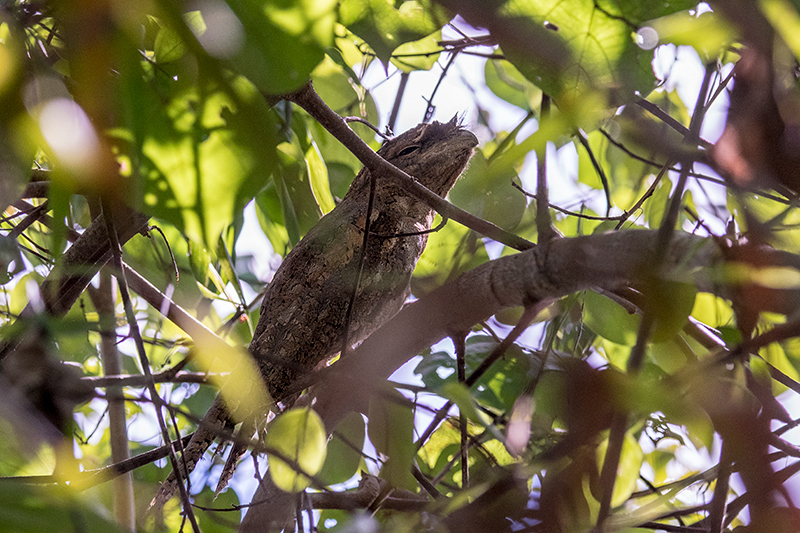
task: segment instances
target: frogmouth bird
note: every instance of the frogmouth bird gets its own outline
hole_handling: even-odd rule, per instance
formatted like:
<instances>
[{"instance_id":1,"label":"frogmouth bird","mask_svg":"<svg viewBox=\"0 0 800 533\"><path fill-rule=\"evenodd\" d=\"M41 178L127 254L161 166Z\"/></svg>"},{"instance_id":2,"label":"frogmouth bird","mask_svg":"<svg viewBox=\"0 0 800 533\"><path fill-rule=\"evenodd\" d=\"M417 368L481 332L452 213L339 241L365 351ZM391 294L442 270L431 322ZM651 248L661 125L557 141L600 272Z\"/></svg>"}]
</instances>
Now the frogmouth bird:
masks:
<instances>
[{"instance_id":1,"label":"frogmouth bird","mask_svg":"<svg viewBox=\"0 0 800 533\"><path fill-rule=\"evenodd\" d=\"M288 254L276 272L265 294L258 323L249 349L257 363L268 392L274 400L282 400L290 386L325 359L342 349L348 307L355 293L347 335L349 345L360 341L392 317L400 308L409 294L409 285L413 270L425 247L435 214L429 206L411 196L392 180L377 175L363 267L359 273L370 192L371 173L364 167L356 177L342 201L318 222ZM450 122L422 124L384 143L377 153L439 196L445 197L465 168L478 141L455 117ZM185 449L180 463L186 474L192 471L204 452L223 430L229 431L234 427L224 401L218 396ZM176 490L174 471L161 488L152 505L162 506ZM239 434L248 439L254 434L252 421L245 420ZM219 487L227 483L233 468L227 468ZM229 462L240 455L235 446ZM252 413L251 418L267 413Z\"/></svg>"}]
</instances>

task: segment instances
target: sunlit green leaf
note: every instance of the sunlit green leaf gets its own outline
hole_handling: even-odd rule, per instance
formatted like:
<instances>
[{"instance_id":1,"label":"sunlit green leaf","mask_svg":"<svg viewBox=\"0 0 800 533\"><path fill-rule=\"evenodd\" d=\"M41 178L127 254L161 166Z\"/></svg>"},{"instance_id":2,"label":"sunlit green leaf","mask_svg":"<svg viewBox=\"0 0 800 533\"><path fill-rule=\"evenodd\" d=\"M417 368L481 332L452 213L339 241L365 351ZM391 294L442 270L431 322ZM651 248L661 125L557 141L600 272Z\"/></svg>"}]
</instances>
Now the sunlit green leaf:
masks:
<instances>
[{"instance_id":1,"label":"sunlit green leaf","mask_svg":"<svg viewBox=\"0 0 800 533\"><path fill-rule=\"evenodd\" d=\"M154 51L156 61L160 63L168 63L180 59L186 52L186 48L178 33L167 27L162 27L156 37Z\"/></svg>"},{"instance_id":2,"label":"sunlit green leaf","mask_svg":"<svg viewBox=\"0 0 800 533\"><path fill-rule=\"evenodd\" d=\"M709 293L702 292L697 294L691 314L694 318L707 325L713 328L732 324L733 319L733 312L729 303L722 299Z\"/></svg>"},{"instance_id":3,"label":"sunlit green leaf","mask_svg":"<svg viewBox=\"0 0 800 533\"><path fill-rule=\"evenodd\" d=\"M392 63L405 72L411 72L415 70L430 70L439 58L442 48L438 43L441 39L441 31L437 31L419 40L402 44L393 51L392 58Z\"/></svg>"},{"instance_id":4,"label":"sunlit green leaf","mask_svg":"<svg viewBox=\"0 0 800 533\"><path fill-rule=\"evenodd\" d=\"M326 433L321 419L313 410L304 408L298 408L285 412L270 424L266 440L267 447L276 453L269 453L269 470L272 480L278 487L287 492L303 491L310 483L310 479L304 474L316 475L323 466L326 455ZM296 466L285 462L275 454L294 462Z\"/></svg>"},{"instance_id":5,"label":"sunlit green leaf","mask_svg":"<svg viewBox=\"0 0 800 533\"><path fill-rule=\"evenodd\" d=\"M624 503L636 489L639 477L639 473L644 457L641 447L636 439L631 432L625 434L619 460L613 493L611 500L611 505L615 507ZM605 458L608 447L608 440L604 440L597 448L598 470L602 470L602 466Z\"/></svg>"},{"instance_id":6,"label":"sunlit green leaf","mask_svg":"<svg viewBox=\"0 0 800 533\"><path fill-rule=\"evenodd\" d=\"M707 58L716 57L720 50L735 38L735 32L725 18L712 11L707 11L699 15L686 12L679 12L651 21L649 25L655 32L661 44L667 42L679 45L686 45L693 46L702 56Z\"/></svg>"},{"instance_id":7,"label":"sunlit green leaf","mask_svg":"<svg viewBox=\"0 0 800 533\"><path fill-rule=\"evenodd\" d=\"M270 155L274 134L270 127L272 120L255 89L243 80L238 79L236 101L221 92L206 94L188 92L173 100L163 109L153 109L153 120L141 151L146 158L143 170L146 177L144 199L146 207L154 214L172 222L191 238L213 248L221 232L267 180L275 159ZM263 122L259 125L253 124L254 117Z\"/></svg>"},{"instance_id":8,"label":"sunlit green leaf","mask_svg":"<svg viewBox=\"0 0 800 533\"><path fill-rule=\"evenodd\" d=\"M448 19L441 9L426 1L406 0L399 2L396 7L393 3L382 0L344 0L339 6L341 22L370 45L379 58L385 63L389 60L393 50L402 44L420 39L436 31Z\"/></svg>"},{"instance_id":9,"label":"sunlit green leaf","mask_svg":"<svg viewBox=\"0 0 800 533\"><path fill-rule=\"evenodd\" d=\"M329 182L327 168L316 145L311 143L305 155L309 183L314 197L323 215L333 210L335 206L332 196Z\"/></svg>"},{"instance_id":10,"label":"sunlit green leaf","mask_svg":"<svg viewBox=\"0 0 800 533\"><path fill-rule=\"evenodd\" d=\"M20 278L9 293L7 304L8 311L14 315L19 315L29 303L28 291L35 291L40 285L44 277L36 271L31 271Z\"/></svg>"},{"instance_id":11,"label":"sunlit green leaf","mask_svg":"<svg viewBox=\"0 0 800 533\"><path fill-rule=\"evenodd\" d=\"M584 94L592 87L607 89L612 92L612 100L621 103L635 99L635 91L645 94L655 87L656 81L651 68L652 50L639 48L634 37L636 29L643 21L694 7L694 3L686 1L643 3L630 0L620 2L579 0L549 0L545 1L515 0L504 5L504 13L508 16L522 16L531 18L542 25L546 21L558 30L554 32L567 46L572 53L572 64L562 66L558 79L541 66L531 62L521 54L512 54L511 61L526 77L554 98L559 98L563 91L574 97Z\"/></svg>"},{"instance_id":12,"label":"sunlit green leaf","mask_svg":"<svg viewBox=\"0 0 800 533\"><path fill-rule=\"evenodd\" d=\"M307 81L310 73L323 58L324 48L332 43L335 18L335 0L304 0L297 2L279 2L231 0L227 3L243 25L245 38L240 50L230 59L260 90L270 94L283 94L298 88ZM291 50L291 61L286 60L287 50Z\"/></svg>"},{"instance_id":13,"label":"sunlit green leaf","mask_svg":"<svg viewBox=\"0 0 800 533\"><path fill-rule=\"evenodd\" d=\"M442 455L446 450L460 443L460 430L454 424L453 420L447 420L437 429L425 443L418 453L418 457L422 460L422 464L427 466L434 472L436 465L442 461ZM443 458L445 463L450 460L449 455Z\"/></svg>"},{"instance_id":14,"label":"sunlit green leaf","mask_svg":"<svg viewBox=\"0 0 800 533\"><path fill-rule=\"evenodd\" d=\"M240 282L235 270L231 257L225 244L224 239L220 237L217 248L217 255L220 267L219 271L220 279L224 288L230 283L236 292L239 303L244 303L245 299Z\"/></svg>"},{"instance_id":15,"label":"sunlit green leaf","mask_svg":"<svg viewBox=\"0 0 800 533\"><path fill-rule=\"evenodd\" d=\"M794 365L790 361L784 348L779 343L772 343L758 351L760 356L770 365L776 368L790 379L796 382L800 380L800 373ZM775 381L773 381L774 392L776 396L787 390L786 387Z\"/></svg>"}]
</instances>

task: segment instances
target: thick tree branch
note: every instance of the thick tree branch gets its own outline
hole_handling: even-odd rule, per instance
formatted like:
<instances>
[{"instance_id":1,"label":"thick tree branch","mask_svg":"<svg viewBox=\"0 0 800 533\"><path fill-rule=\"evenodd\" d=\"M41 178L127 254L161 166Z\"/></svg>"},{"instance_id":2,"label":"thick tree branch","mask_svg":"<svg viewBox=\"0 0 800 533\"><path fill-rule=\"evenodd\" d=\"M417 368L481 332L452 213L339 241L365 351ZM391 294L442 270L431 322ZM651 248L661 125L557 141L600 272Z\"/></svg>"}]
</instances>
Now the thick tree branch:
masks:
<instances>
[{"instance_id":1,"label":"thick tree branch","mask_svg":"<svg viewBox=\"0 0 800 533\"><path fill-rule=\"evenodd\" d=\"M317 388L314 406L330 432L350 410L366 411L370 396L381 387L392 373L412 357L455 331L464 330L507 307L533 305L589 288L614 289L646 278L646 270L656 246L656 231L619 232L567 239L557 239L551 242L545 255L540 247L483 264L408 306L366 340L347 358L327 370L331 375ZM711 240L680 232L674 236L664 256L663 272L672 275L679 266L684 278L694 283L702 290L719 290L702 271L715 266L722 260L716 244ZM254 506L247 514L242 526L244 532L267 519L267 510ZM260 487L254 500L273 500L280 497L274 492ZM800 302L800 291L794 291L792 301ZM781 256L781 262L790 262L789 258Z\"/></svg>"},{"instance_id":2,"label":"thick tree branch","mask_svg":"<svg viewBox=\"0 0 800 533\"><path fill-rule=\"evenodd\" d=\"M410 358L454 331L466 329L507 307L532 305L590 288L614 289L646 278L649 258L656 248L655 231L626 231L553 241L545 257L538 248L485 263L408 306L358 347L348 359L337 364L329 370L334 376L321 386L317 394L317 408L327 423L336 421L350 410L363 408L374 386L387 379L392 372ZM681 233L675 236L664 256L664 271L669 272L681 264L685 278L691 273L695 284L702 290L714 290L709 278L700 276L700 269L715 266L721 259L715 244L709 239Z\"/></svg>"}]
</instances>

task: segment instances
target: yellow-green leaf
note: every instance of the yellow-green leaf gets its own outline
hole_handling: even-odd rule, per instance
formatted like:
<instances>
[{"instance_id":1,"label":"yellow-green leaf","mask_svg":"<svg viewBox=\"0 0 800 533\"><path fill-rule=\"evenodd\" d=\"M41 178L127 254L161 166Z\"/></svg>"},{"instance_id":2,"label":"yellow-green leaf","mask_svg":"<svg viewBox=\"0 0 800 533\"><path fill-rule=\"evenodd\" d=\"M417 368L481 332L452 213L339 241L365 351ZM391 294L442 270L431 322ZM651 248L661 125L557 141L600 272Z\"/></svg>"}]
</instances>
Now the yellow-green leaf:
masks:
<instances>
[{"instance_id":1,"label":"yellow-green leaf","mask_svg":"<svg viewBox=\"0 0 800 533\"><path fill-rule=\"evenodd\" d=\"M636 489L637 482L639 478L639 472L643 462L644 455L638 441L630 432L625 435L619 461L611 502L612 507L618 506L624 503ZM598 469L602 470L608 445L608 440L606 439L597 447Z\"/></svg>"},{"instance_id":2,"label":"yellow-green leaf","mask_svg":"<svg viewBox=\"0 0 800 533\"><path fill-rule=\"evenodd\" d=\"M282 490L288 492L300 492L311 484L308 475L315 476L322 468L326 455L326 433L322 420L313 410L306 408L288 410L270 424L266 440L269 460L269 472L274 483ZM294 466L281 459L281 457L293 462Z\"/></svg>"}]
</instances>

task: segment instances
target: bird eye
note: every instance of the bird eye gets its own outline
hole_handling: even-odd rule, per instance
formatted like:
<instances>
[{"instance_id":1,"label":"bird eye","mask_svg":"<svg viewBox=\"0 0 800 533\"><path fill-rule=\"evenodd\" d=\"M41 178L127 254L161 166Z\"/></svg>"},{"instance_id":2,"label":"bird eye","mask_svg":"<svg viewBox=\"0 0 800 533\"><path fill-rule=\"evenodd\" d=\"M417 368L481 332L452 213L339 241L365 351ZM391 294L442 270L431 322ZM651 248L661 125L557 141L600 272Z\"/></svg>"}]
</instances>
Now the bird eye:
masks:
<instances>
[{"instance_id":1,"label":"bird eye","mask_svg":"<svg viewBox=\"0 0 800 533\"><path fill-rule=\"evenodd\" d=\"M404 148L400 153L399 151L398 157L407 155L412 153L418 149L420 147L415 145L416 146L410 146L406 148Z\"/></svg>"}]
</instances>

